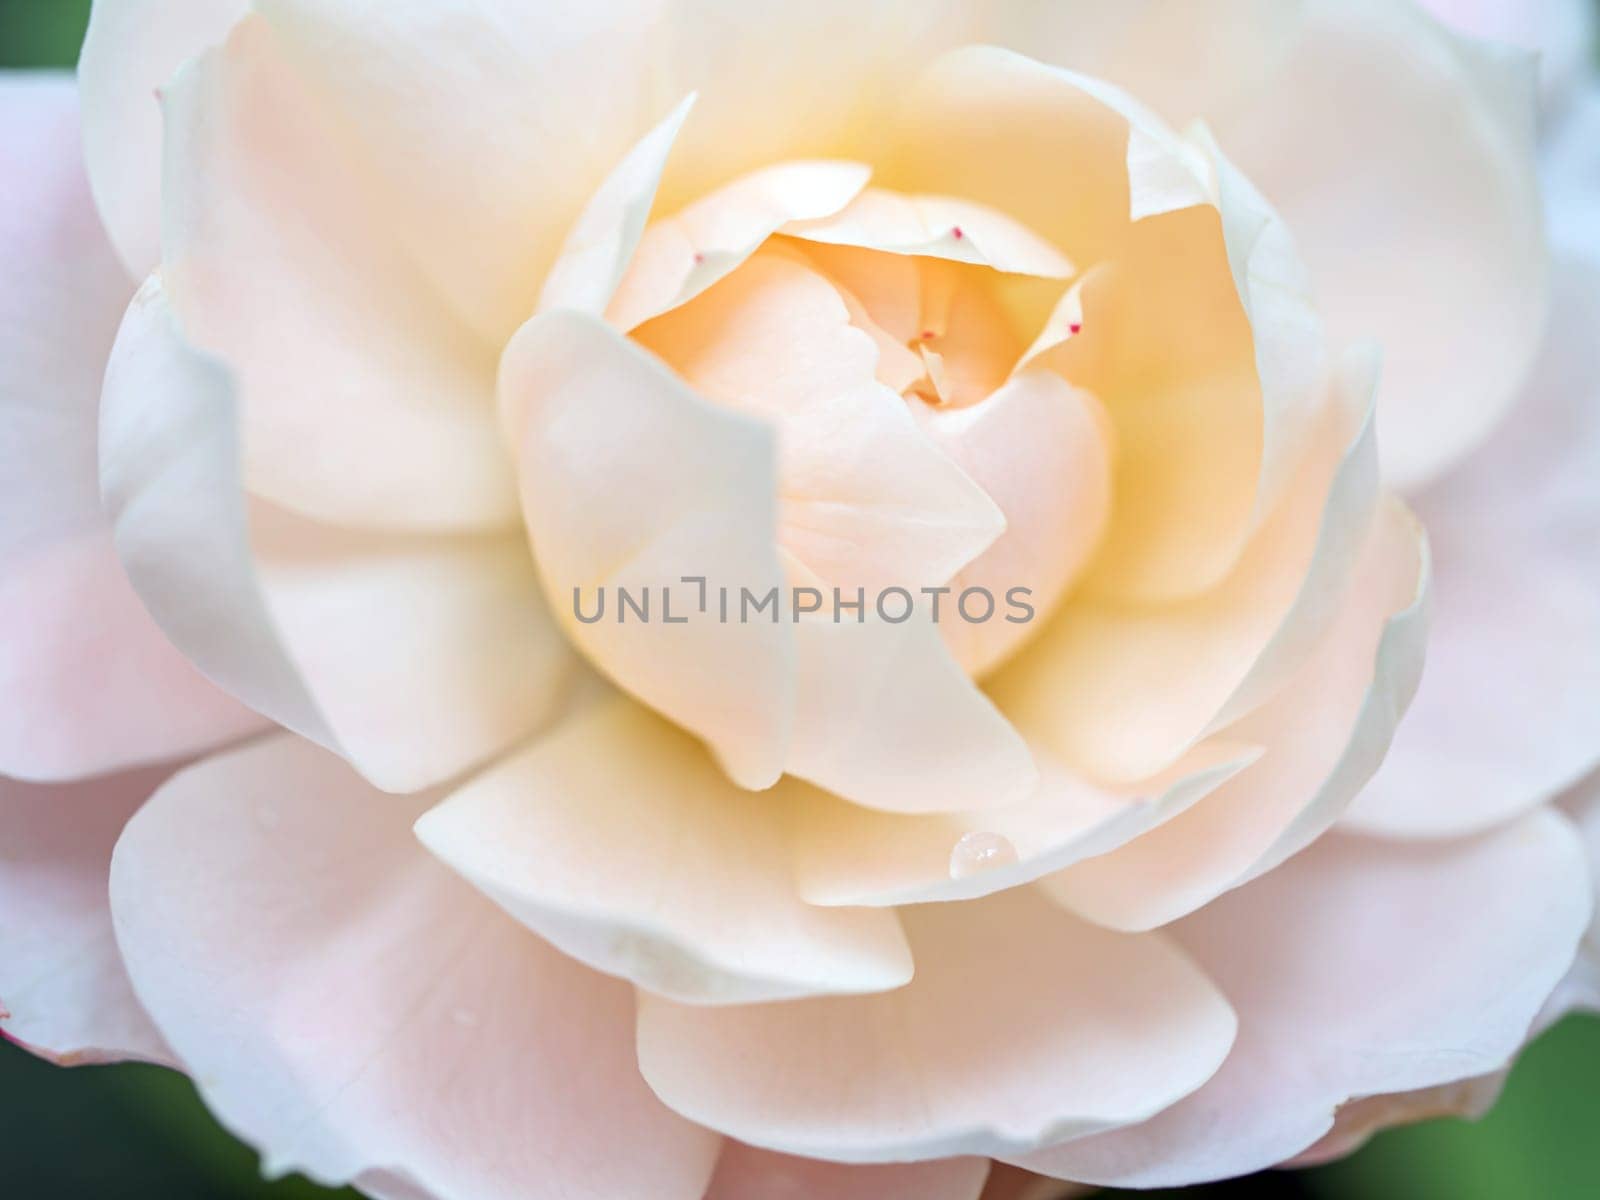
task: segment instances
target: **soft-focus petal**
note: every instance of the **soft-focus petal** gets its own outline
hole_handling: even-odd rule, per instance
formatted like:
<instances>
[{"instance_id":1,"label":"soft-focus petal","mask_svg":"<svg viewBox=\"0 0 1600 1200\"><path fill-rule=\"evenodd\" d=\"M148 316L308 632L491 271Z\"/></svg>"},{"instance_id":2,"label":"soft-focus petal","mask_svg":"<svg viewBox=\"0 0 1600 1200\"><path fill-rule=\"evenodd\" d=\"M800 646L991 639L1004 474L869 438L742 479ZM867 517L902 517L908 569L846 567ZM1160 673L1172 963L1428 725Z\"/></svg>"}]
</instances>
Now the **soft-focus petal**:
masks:
<instances>
[{"instance_id":1,"label":"soft-focus petal","mask_svg":"<svg viewBox=\"0 0 1600 1200\"><path fill-rule=\"evenodd\" d=\"M482 775L420 818L416 831L423 844L512 914L566 952L594 967L685 1003L738 1004L820 994L880 991L900 986L912 977L911 955L892 913L817 909L798 897L789 873L787 825L798 784L752 796L729 781L701 745L624 697L579 714L536 744Z\"/></svg>"},{"instance_id":2,"label":"soft-focus petal","mask_svg":"<svg viewBox=\"0 0 1600 1200\"><path fill-rule=\"evenodd\" d=\"M698 576L706 589L728 588L738 603L741 587L757 598L782 587L782 575L774 540L776 492L773 437L761 422L714 405L692 392L660 363L596 318L555 310L530 320L506 350L501 379L501 406L517 458L528 532L551 603L574 642L618 685L708 742L736 780L747 787L769 787L782 772L793 702L793 635L778 620L718 621L716 602L683 581ZM658 607L655 621L625 621L622 592L680 606L673 617ZM611 614L588 619L594 605L610 600Z\"/></svg>"},{"instance_id":3,"label":"soft-focus petal","mask_svg":"<svg viewBox=\"0 0 1600 1200\"><path fill-rule=\"evenodd\" d=\"M989 1170L988 1160L972 1157L897 1164L848 1165L782 1155L729 1140L724 1143L717 1169L704 1200L977 1200Z\"/></svg>"},{"instance_id":4,"label":"soft-focus petal","mask_svg":"<svg viewBox=\"0 0 1600 1200\"><path fill-rule=\"evenodd\" d=\"M116 559L100 503L96 464L97 416L102 372L131 284L109 248L89 197L78 146L78 100L68 75L10 75L0 81L0 172L8 182L0 199L0 255L8 276L0 301L0 627L10 632L0 645L0 708L9 714L0 731L0 770L33 779L73 778L188 754L227 741L260 724L259 719L217 691L169 644L134 595Z\"/></svg>"},{"instance_id":5,"label":"soft-focus petal","mask_svg":"<svg viewBox=\"0 0 1600 1200\"><path fill-rule=\"evenodd\" d=\"M1191 1097L1141 1126L1047 1150L1020 1161L1033 1169L1087 1182L1136 1187L1176 1186L1247 1173L1289 1159L1329 1131L1338 1106L1357 1096L1425 1087L1495 1071L1520 1048L1527 1030L1569 963L1592 904L1582 851L1567 821L1545 812L1476 840L1407 846L1335 834L1251 885L1213 903L1174 928L1173 934L1213 976L1239 1012L1239 1041L1216 1077Z\"/></svg>"},{"instance_id":6,"label":"soft-focus petal","mask_svg":"<svg viewBox=\"0 0 1600 1200\"><path fill-rule=\"evenodd\" d=\"M1171 820L1121 848L1053 875L1042 884L1052 896L1079 914L1117 929L1146 929L1176 919L1282 862L1328 829L1378 767L1418 683L1426 631L1429 576L1426 544L1414 518L1392 502L1377 520L1341 612L1321 643L1271 702L1225 729L1226 738L1265 747L1261 759Z\"/></svg>"},{"instance_id":7,"label":"soft-focus petal","mask_svg":"<svg viewBox=\"0 0 1600 1200\"><path fill-rule=\"evenodd\" d=\"M847 205L867 183L871 169L863 164L839 161L788 162L753 172L707 194L672 215L652 223L641 238L632 261L605 313L611 322L626 331L688 302L734 271L773 234L792 221L826 217Z\"/></svg>"},{"instance_id":8,"label":"soft-focus petal","mask_svg":"<svg viewBox=\"0 0 1600 1200\"><path fill-rule=\"evenodd\" d=\"M1372 420L1373 363L1355 354L1337 379L1329 410L1293 485L1228 578L1219 587L1189 600L1152 608L1083 595L1073 597L1022 654L990 681L998 705L1033 739L1092 777L1132 781L1164 771L1196 741L1262 702L1302 663L1334 617L1369 528L1377 497L1377 462Z\"/></svg>"},{"instance_id":9,"label":"soft-focus petal","mask_svg":"<svg viewBox=\"0 0 1600 1200\"><path fill-rule=\"evenodd\" d=\"M906 988L879 996L817 999L710 1011L641 996L639 1015L639 1062L654 1091L679 1112L750 1144L806 1156L854 1163L969 1154L1020 1153L1061 1139L1144 1119L1194 1089L1216 1070L1234 1036L1234 1015L1202 974L1158 935L1120 936L1078 922L1023 892L979 902L909 910L903 915L917 960L917 976Z\"/></svg>"},{"instance_id":10,"label":"soft-focus petal","mask_svg":"<svg viewBox=\"0 0 1600 1200\"><path fill-rule=\"evenodd\" d=\"M566 958L501 913L417 846L409 827L433 799L377 794L326 751L285 736L190 768L161 788L130 823L117 846L111 873L112 916L136 991L225 1126L262 1149L269 1174L299 1170L325 1183L409 1180L426 1195L511 1200L549 1193L590 1200L636 1195L699 1200L713 1167L718 1141L667 1112L646 1089L633 1060L631 990Z\"/></svg>"},{"instance_id":11,"label":"soft-focus petal","mask_svg":"<svg viewBox=\"0 0 1600 1200\"><path fill-rule=\"evenodd\" d=\"M0 778L0 1033L35 1053L67 1065L133 1059L170 1064L172 1056L134 996L112 930L107 881L112 849L127 820L164 777L162 770L145 770L67 786L42 787Z\"/></svg>"},{"instance_id":12,"label":"soft-focus petal","mask_svg":"<svg viewBox=\"0 0 1600 1200\"><path fill-rule=\"evenodd\" d=\"M404 530L509 527L517 520L514 478L495 417L494 388L497 347L464 328L418 271L394 230L393 197L329 118L324 102L297 77L272 32L258 17L242 20L225 44L184 69L167 90L162 272L165 289L190 341L226 360L239 377L245 480L253 492L290 509L340 523Z\"/></svg>"},{"instance_id":13,"label":"soft-focus petal","mask_svg":"<svg viewBox=\"0 0 1600 1200\"><path fill-rule=\"evenodd\" d=\"M95 0L77 67L84 107L83 146L95 199L109 234L129 278L142 279L157 267L160 260L162 139L161 90L185 61L222 39L249 8L249 0Z\"/></svg>"},{"instance_id":14,"label":"soft-focus petal","mask_svg":"<svg viewBox=\"0 0 1600 1200\"><path fill-rule=\"evenodd\" d=\"M1344 818L1356 829L1395 836L1447 835L1480 829L1552 798L1600 763L1600 393L1600 262L1561 264L1549 343L1527 393L1495 438L1467 463L1416 498L1416 509L1429 533L1435 562L1435 613L1421 689L1386 761Z\"/></svg>"},{"instance_id":15,"label":"soft-focus petal","mask_svg":"<svg viewBox=\"0 0 1600 1200\"><path fill-rule=\"evenodd\" d=\"M159 288L152 280L130 307L107 373L102 412L102 480L120 554L138 591L166 633L212 678L268 716L344 754L379 787L406 791L448 778L535 730L563 695L573 656L543 603L528 551L516 534L463 537L379 535L332 529L248 502L240 488L234 389L226 370L186 345Z\"/></svg>"},{"instance_id":16,"label":"soft-focus petal","mask_svg":"<svg viewBox=\"0 0 1600 1200\"><path fill-rule=\"evenodd\" d=\"M1516 46L1539 54L1540 85L1547 106L1558 107L1572 87L1593 68L1597 14L1592 0L1419 0L1441 21L1471 36Z\"/></svg>"}]
</instances>

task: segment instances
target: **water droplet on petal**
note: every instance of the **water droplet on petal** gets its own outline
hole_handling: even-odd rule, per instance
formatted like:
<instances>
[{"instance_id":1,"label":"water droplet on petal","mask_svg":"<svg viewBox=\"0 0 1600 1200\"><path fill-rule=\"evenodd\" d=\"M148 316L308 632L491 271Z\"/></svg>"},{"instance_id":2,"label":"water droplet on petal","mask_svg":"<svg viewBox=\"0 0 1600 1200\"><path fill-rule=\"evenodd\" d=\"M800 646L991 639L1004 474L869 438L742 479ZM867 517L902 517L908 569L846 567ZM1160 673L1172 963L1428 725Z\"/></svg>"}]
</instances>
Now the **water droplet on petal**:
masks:
<instances>
[{"instance_id":1,"label":"water droplet on petal","mask_svg":"<svg viewBox=\"0 0 1600 1200\"><path fill-rule=\"evenodd\" d=\"M949 864L949 874L952 879L963 879L990 870L1014 864L1018 861L1018 853L1009 839L997 833L977 831L964 834L956 843L951 852Z\"/></svg>"}]
</instances>

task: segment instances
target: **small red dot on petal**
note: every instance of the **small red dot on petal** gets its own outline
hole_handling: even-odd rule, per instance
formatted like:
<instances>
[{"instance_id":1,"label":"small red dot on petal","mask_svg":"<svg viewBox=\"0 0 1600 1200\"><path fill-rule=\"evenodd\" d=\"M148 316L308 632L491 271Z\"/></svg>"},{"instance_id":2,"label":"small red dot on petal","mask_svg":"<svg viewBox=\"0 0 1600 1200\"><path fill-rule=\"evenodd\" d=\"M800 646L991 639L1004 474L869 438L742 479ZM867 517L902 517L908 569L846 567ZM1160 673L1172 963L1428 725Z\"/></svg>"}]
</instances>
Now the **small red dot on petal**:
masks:
<instances>
[{"instance_id":1,"label":"small red dot on petal","mask_svg":"<svg viewBox=\"0 0 1600 1200\"><path fill-rule=\"evenodd\" d=\"M929 330L924 330L921 335L921 339L925 341L930 341L935 339L936 335L935 331Z\"/></svg>"},{"instance_id":2,"label":"small red dot on petal","mask_svg":"<svg viewBox=\"0 0 1600 1200\"><path fill-rule=\"evenodd\" d=\"M958 240L964 238L964 233L960 226L954 226L951 231L953 237Z\"/></svg>"},{"instance_id":3,"label":"small red dot on petal","mask_svg":"<svg viewBox=\"0 0 1600 1200\"><path fill-rule=\"evenodd\" d=\"M1081 323L1072 323L1070 326L1070 332L1075 335L1081 331L1082 327Z\"/></svg>"},{"instance_id":4,"label":"small red dot on petal","mask_svg":"<svg viewBox=\"0 0 1600 1200\"><path fill-rule=\"evenodd\" d=\"M695 264L703 264L705 261L705 254L696 252L693 260Z\"/></svg>"}]
</instances>

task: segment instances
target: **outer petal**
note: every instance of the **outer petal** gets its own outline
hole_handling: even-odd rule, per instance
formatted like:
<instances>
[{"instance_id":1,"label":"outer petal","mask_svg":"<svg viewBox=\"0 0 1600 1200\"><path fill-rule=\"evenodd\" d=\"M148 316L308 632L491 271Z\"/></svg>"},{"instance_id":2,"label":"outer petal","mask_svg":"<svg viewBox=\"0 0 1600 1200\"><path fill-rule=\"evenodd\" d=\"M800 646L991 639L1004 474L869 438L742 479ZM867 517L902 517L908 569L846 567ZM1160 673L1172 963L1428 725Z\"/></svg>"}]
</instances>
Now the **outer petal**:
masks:
<instances>
[{"instance_id":1,"label":"outer petal","mask_svg":"<svg viewBox=\"0 0 1600 1200\"><path fill-rule=\"evenodd\" d=\"M1226 729L1224 736L1266 747L1262 759L1179 816L1119 849L1069 868L1044 882L1051 895L1079 914L1117 929L1148 929L1182 916L1280 863L1325 832L1378 767L1418 683L1425 637L1428 570L1426 545L1411 515L1392 503L1374 529L1343 610L1320 645L1272 702Z\"/></svg>"},{"instance_id":2,"label":"outer petal","mask_svg":"<svg viewBox=\"0 0 1600 1200\"><path fill-rule=\"evenodd\" d=\"M1565 263L1557 277L1555 316L1546 353L1524 399L1492 442L1456 472L1418 497L1417 511L1429 531L1436 567L1436 612L1426 673L1414 707L1383 765L1344 819L1353 828L1396 836L1442 836L1483 828L1553 797L1600 763L1600 467L1600 350L1593 333L1600 319L1600 261Z\"/></svg>"},{"instance_id":3,"label":"outer petal","mask_svg":"<svg viewBox=\"0 0 1600 1200\"><path fill-rule=\"evenodd\" d=\"M1557 107L1579 80L1593 69L1592 58L1595 48L1596 18L1594 5L1586 0L1421 0L1421 4L1446 24L1473 37L1509 44L1539 54L1540 85L1547 107Z\"/></svg>"},{"instance_id":4,"label":"outer petal","mask_svg":"<svg viewBox=\"0 0 1600 1200\"><path fill-rule=\"evenodd\" d=\"M542 603L531 561L520 539L511 535L456 539L358 534L315 525L260 506L251 511L240 489L233 388L228 374L185 344L154 281L131 305L108 370L102 413L102 479L120 553L135 586L168 635L212 677L273 719L344 753L378 786L406 791L448 778L535 730L564 693L573 658Z\"/></svg>"},{"instance_id":5,"label":"outer petal","mask_svg":"<svg viewBox=\"0 0 1600 1200\"><path fill-rule=\"evenodd\" d=\"M799 899L788 872L787 822L797 784L754 797L731 783L699 744L625 698L615 698L571 719L554 733L479 778L421 817L415 831L424 844L518 919L582 962L686 1003L739 1004L817 994L881 991L903 985L912 977L911 955L892 913L817 909Z\"/></svg>"},{"instance_id":6,"label":"outer petal","mask_svg":"<svg viewBox=\"0 0 1600 1200\"><path fill-rule=\"evenodd\" d=\"M1172 1186L1242 1174L1280 1162L1311 1145L1332 1126L1335 1108L1356 1096L1425 1087L1493 1071L1515 1053L1548 994L1565 971L1591 908L1590 888L1581 850L1567 822L1547 812L1474 841L1407 846L1334 835L1250 886L1213 903L1173 929L1176 936L1214 976L1240 1012L1240 1040L1220 1072L1199 1092L1142 1126L1069 1144L1019 1160L1029 1168L1087 1182L1136 1187ZM1466 912L1475 914L1468 932L1461 925Z\"/></svg>"},{"instance_id":7,"label":"outer petal","mask_svg":"<svg viewBox=\"0 0 1600 1200\"><path fill-rule=\"evenodd\" d=\"M729 1141L725 1142L713 1180L703 1200L955 1200L977 1200L989 1171L988 1160L973 1157L898 1164L848 1165L791 1157Z\"/></svg>"},{"instance_id":8,"label":"outer petal","mask_svg":"<svg viewBox=\"0 0 1600 1200\"><path fill-rule=\"evenodd\" d=\"M93 782L54 787L31 786L0 778L0 1033L35 1053L66 1065L134 1059L171 1064L171 1054L133 994L113 935L107 890L107 875L113 846L126 821L163 777L164 772L144 769Z\"/></svg>"},{"instance_id":9,"label":"outer petal","mask_svg":"<svg viewBox=\"0 0 1600 1200\"><path fill-rule=\"evenodd\" d=\"M1233 1014L1200 973L1158 937L1114 935L1074 921L1020 892L975 903L907 911L905 918L917 956L918 975L906 988L879 996L817 999L708 1012L642 996L639 1014L639 1063L655 1092L681 1113L748 1143L806 1156L860 1162L1026 1151L1043 1144L1142 1119L1195 1088L1216 1069L1234 1035Z\"/></svg>"},{"instance_id":10,"label":"outer petal","mask_svg":"<svg viewBox=\"0 0 1600 1200\"><path fill-rule=\"evenodd\" d=\"M228 361L240 379L245 477L253 492L290 509L340 523L391 529L491 528L516 524L515 482L494 416L494 374L498 347L467 332L417 271L393 227L393 197L329 118L325 102L294 75L284 52L260 17L241 21L226 43L180 73L167 92L162 278L189 339Z\"/></svg>"},{"instance_id":11,"label":"outer petal","mask_svg":"<svg viewBox=\"0 0 1600 1200\"><path fill-rule=\"evenodd\" d=\"M77 148L77 100L68 76L10 76L0 82L0 173L8 180L0 206L0 257L7 265L7 284L0 298L0 627L0 706L9 714L0 729L0 768L13 775L41 779L71 778L186 754L233 738L260 724L259 719L218 692L170 645L143 609L116 560L100 504L95 461L100 382L118 318L132 288L106 242L90 201Z\"/></svg>"},{"instance_id":12,"label":"outer petal","mask_svg":"<svg viewBox=\"0 0 1600 1200\"><path fill-rule=\"evenodd\" d=\"M793 643L791 629L775 620L718 621L717 607L684 581L699 576L705 589L728 588L737 605L742 587L758 598L781 587L782 577L774 542L775 485L772 436L761 423L701 400L656 360L596 319L558 310L536 317L520 331L506 352L501 379L501 407L517 455L528 531L550 601L573 639L614 682L709 743L736 780L748 787L768 787L781 775L793 702ZM657 609L655 622L627 623L620 605L623 589L636 598L654 593L659 605L678 601L677 616ZM578 619L609 596L613 616Z\"/></svg>"},{"instance_id":13,"label":"outer petal","mask_svg":"<svg viewBox=\"0 0 1600 1200\"><path fill-rule=\"evenodd\" d=\"M142 279L157 267L160 262L162 129L159 93L182 63L222 39L249 8L249 0L95 0L77 68L85 111L83 143L91 186L110 238L130 279Z\"/></svg>"},{"instance_id":14,"label":"outer petal","mask_svg":"<svg viewBox=\"0 0 1600 1200\"><path fill-rule=\"evenodd\" d=\"M137 992L225 1125L262 1149L269 1174L298 1169L325 1183L377 1181L385 1194L519 1198L552 1190L582 1200L632 1195L698 1200L712 1169L717 1141L662 1109L637 1075L629 1035L631 990L568 960L504 916L415 845L409 826L431 799L386 797L366 786L335 758L301 740L280 738L192 767L161 789L127 827L113 858L111 891L116 930Z\"/></svg>"}]
</instances>

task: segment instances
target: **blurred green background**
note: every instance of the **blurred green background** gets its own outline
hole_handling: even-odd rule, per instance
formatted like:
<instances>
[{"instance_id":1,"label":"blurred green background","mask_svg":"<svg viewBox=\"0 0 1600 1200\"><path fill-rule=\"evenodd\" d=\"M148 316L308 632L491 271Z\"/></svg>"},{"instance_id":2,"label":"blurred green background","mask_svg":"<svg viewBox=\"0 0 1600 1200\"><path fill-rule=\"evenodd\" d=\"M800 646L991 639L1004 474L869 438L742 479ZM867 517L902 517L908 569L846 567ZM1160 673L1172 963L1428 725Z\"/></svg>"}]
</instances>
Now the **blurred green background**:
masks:
<instances>
[{"instance_id":1,"label":"blurred green background","mask_svg":"<svg viewBox=\"0 0 1600 1200\"><path fill-rule=\"evenodd\" d=\"M356 1198L354 1193L327 1191L297 1178L269 1183L260 1179L255 1155L228 1136L209 1118L186 1078L144 1065L61 1070L35 1060L8 1044L0 1044L0 1199L94 1197L98 1200L308 1200L318 1197ZM1170 1195L1194 1198L1307 1197L1323 1200L1591 1200L1600 1197L1600 1019L1572 1018L1550 1031L1522 1057L1496 1109L1483 1122L1437 1121L1384 1133L1350 1159L1318 1170L1264 1175ZM90 0L0 0L0 67L69 66L76 60Z\"/></svg>"}]
</instances>

